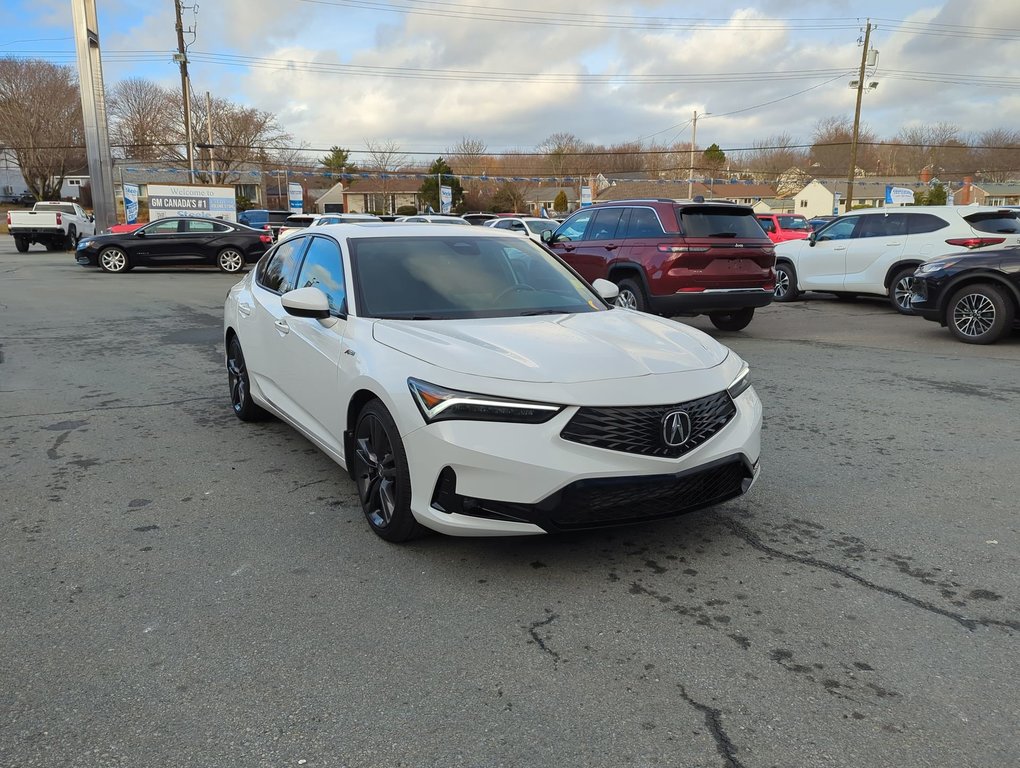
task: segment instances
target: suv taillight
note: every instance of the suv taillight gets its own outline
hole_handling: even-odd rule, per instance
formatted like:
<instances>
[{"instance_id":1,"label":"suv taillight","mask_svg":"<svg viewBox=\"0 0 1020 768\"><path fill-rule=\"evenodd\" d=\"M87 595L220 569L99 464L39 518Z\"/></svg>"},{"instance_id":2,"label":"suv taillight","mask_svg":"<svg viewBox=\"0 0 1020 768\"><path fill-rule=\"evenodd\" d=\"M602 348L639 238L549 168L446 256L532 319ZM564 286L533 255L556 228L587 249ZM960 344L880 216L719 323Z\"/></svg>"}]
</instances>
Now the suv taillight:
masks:
<instances>
[{"instance_id":1,"label":"suv taillight","mask_svg":"<svg viewBox=\"0 0 1020 768\"><path fill-rule=\"evenodd\" d=\"M974 249L987 246L1000 244L1005 242L1005 238L979 237L971 237L969 238L957 238L945 240L950 245L965 247L969 249Z\"/></svg>"},{"instance_id":2,"label":"suv taillight","mask_svg":"<svg viewBox=\"0 0 1020 768\"><path fill-rule=\"evenodd\" d=\"M657 250L662 253L697 253L709 251L709 247L699 247L682 245L662 244L657 244Z\"/></svg>"}]
</instances>

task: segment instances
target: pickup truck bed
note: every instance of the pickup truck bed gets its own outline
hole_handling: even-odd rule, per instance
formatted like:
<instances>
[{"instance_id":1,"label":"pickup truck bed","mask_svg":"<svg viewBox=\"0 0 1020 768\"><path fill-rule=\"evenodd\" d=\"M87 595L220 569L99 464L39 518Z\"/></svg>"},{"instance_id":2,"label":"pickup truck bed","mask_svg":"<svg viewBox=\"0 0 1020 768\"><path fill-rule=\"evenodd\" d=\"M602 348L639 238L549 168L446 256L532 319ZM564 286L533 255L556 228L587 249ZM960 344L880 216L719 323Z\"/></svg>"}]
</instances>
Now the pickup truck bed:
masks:
<instances>
[{"instance_id":1,"label":"pickup truck bed","mask_svg":"<svg viewBox=\"0 0 1020 768\"><path fill-rule=\"evenodd\" d=\"M7 220L9 233L14 237L16 248L19 252L26 252L31 244L36 243L43 244L49 251L73 249L81 237L95 235L95 221L81 207L73 203L45 202L36 204L32 211L8 211Z\"/></svg>"}]
</instances>

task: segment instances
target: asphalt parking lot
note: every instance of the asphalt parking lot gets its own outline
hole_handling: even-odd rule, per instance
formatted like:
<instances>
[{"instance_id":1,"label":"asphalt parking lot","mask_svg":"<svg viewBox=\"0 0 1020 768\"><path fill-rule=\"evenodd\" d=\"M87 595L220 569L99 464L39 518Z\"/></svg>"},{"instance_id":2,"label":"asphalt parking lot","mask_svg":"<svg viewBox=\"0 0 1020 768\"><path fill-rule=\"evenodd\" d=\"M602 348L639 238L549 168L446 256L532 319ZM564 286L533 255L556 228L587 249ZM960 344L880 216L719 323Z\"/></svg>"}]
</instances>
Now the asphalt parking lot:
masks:
<instances>
[{"instance_id":1,"label":"asphalt parking lot","mask_svg":"<svg viewBox=\"0 0 1020 768\"><path fill-rule=\"evenodd\" d=\"M206 270L136 271L115 277L77 267L71 253L16 252L0 237L0 488L0 766L497 766L742 768L836 766L1011 766L1019 764L1020 526L1017 521L1020 333L991 348L962 345L935 324L895 315L880 301L839 302L821 296L761 310L745 333L720 333L703 318L692 320L747 358L764 407L763 476L750 495L714 510L652 525L576 535L521 539L427 539L395 547L371 534L344 473L282 422L243 425L230 412L220 346L222 300L235 278Z\"/></svg>"}]
</instances>

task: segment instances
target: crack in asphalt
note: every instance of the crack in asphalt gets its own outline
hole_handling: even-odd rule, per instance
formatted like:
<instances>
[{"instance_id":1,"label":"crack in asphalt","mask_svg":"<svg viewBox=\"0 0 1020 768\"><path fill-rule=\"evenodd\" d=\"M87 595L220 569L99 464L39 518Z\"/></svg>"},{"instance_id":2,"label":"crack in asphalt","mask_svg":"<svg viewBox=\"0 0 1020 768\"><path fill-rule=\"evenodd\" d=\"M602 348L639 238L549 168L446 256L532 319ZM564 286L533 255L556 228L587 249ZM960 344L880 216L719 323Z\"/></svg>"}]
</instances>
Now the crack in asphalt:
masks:
<instances>
[{"instance_id":1,"label":"crack in asphalt","mask_svg":"<svg viewBox=\"0 0 1020 768\"><path fill-rule=\"evenodd\" d=\"M0 420L5 420L55 416L77 414L99 413L114 410L137 409L154 408L178 405L195 402L223 400L217 396L207 396L165 401L156 403L134 404L51 412L3 415Z\"/></svg>"},{"instance_id":2,"label":"crack in asphalt","mask_svg":"<svg viewBox=\"0 0 1020 768\"><path fill-rule=\"evenodd\" d=\"M549 616L544 620L532 623L528 629L529 633L537 645L545 652L552 656L556 664L560 658L559 653L549 648L541 637L537 633L538 628L548 625L553 621L558 618L558 614L550 612Z\"/></svg>"},{"instance_id":3,"label":"crack in asphalt","mask_svg":"<svg viewBox=\"0 0 1020 768\"><path fill-rule=\"evenodd\" d=\"M726 768L744 768L743 764L735 757L738 750L724 729L721 722L721 711L696 701L690 697L683 684L677 683L681 696L689 705L701 712L704 716L705 724L716 743L718 752L725 762Z\"/></svg>"},{"instance_id":4,"label":"crack in asphalt","mask_svg":"<svg viewBox=\"0 0 1020 768\"><path fill-rule=\"evenodd\" d=\"M1020 622L985 618L970 618L907 594L896 589L877 584L855 573L848 568L824 561L811 556L804 556L784 552L766 544L747 527L733 520L716 516L718 521L754 549L789 561L825 570L855 582L869 589L891 596L916 607L952 620L971 632L980 627L997 627L1020 631Z\"/></svg>"}]
</instances>

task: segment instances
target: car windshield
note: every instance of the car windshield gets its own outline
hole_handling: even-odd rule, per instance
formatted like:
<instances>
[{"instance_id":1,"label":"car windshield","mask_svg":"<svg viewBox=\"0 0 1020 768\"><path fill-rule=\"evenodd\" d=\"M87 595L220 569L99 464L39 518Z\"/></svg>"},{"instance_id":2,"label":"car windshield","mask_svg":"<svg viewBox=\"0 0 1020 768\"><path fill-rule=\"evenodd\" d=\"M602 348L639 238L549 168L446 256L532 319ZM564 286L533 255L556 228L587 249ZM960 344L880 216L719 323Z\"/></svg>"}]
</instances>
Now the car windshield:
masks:
<instances>
[{"instance_id":1,"label":"car windshield","mask_svg":"<svg viewBox=\"0 0 1020 768\"><path fill-rule=\"evenodd\" d=\"M607 309L607 305L581 280L537 244L518 236L485 237L452 235L352 238L349 242L353 277L359 316L380 318L416 320L504 317L592 312Z\"/></svg>"},{"instance_id":2,"label":"car windshield","mask_svg":"<svg viewBox=\"0 0 1020 768\"><path fill-rule=\"evenodd\" d=\"M551 220L525 220L524 222L530 231L536 234L540 234L544 231L553 230L558 226L558 222Z\"/></svg>"},{"instance_id":3,"label":"car windshield","mask_svg":"<svg viewBox=\"0 0 1020 768\"><path fill-rule=\"evenodd\" d=\"M807 220L799 216L779 216L778 218L781 229L794 230L801 230L806 231L810 229L810 226Z\"/></svg>"}]
</instances>

